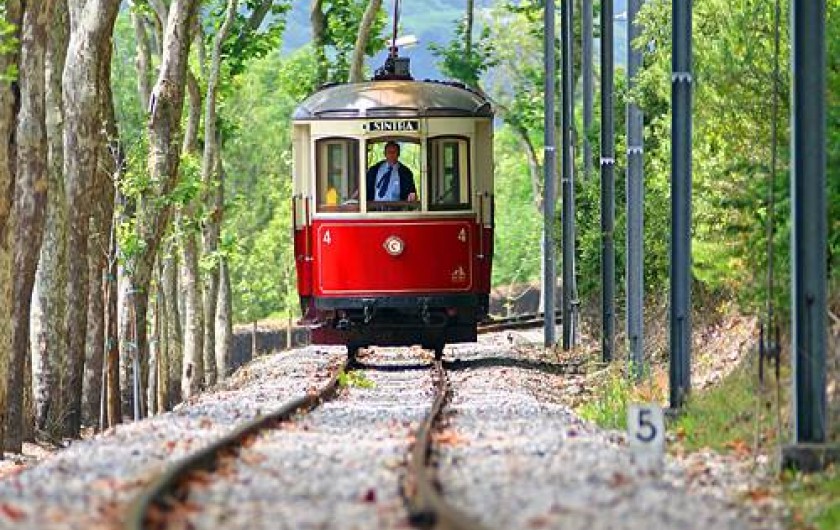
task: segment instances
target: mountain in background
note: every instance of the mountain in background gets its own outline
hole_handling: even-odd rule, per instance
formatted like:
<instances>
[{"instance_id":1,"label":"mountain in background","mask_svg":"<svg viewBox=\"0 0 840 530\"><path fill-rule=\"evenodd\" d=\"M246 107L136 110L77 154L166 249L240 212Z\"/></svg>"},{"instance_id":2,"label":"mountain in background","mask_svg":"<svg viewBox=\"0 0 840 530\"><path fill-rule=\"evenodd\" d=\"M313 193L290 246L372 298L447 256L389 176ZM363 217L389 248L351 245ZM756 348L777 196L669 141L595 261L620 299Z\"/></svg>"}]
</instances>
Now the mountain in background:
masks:
<instances>
[{"instance_id":1,"label":"mountain in background","mask_svg":"<svg viewBox=\"0 0 840 530\"><path fill-rule=\"evenodd\" d=\"M436 65L437 59L429 49L429 44L446 45L452 38L456 23L464 16L465 2L461 0L408 0L401 2L400 27L400 35L413 35L418 38L419 44L399 50L402 55L410 57L412 74L415 79L443 79ZM284 42L284 51L288 52L304 45L311 41L311 28L309 18L310 1L295 0L289 15ZM615 23L614 34L615 44L614 49L616 65L623 65L626 60L626 0L614 0ZM384 50L368 61L367 65L370 72L381 66L388 52ZM383 7L387 10L389 23L385 25L390 33L392 27L393 1L385 1ZM475 0L475 10L487 9L494 4L494 0ZM599 45L596 38L594 49L596 65L599 61L598 56ZM560 17L558 12L556 18L559 32Z\"/></svg>"}]
</instances>

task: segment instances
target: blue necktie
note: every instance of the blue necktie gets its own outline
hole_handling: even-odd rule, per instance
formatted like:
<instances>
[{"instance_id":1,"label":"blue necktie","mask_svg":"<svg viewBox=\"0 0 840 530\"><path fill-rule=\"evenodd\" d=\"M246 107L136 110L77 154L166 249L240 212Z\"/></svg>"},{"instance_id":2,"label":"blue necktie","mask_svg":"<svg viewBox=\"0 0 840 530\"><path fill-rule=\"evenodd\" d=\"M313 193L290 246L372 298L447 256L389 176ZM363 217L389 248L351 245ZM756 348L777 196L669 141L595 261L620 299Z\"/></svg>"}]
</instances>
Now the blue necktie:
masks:
<instances>
[{"instance_id":1,"label":"blue necktie","mask_svg":"<svg viewBox=\"0 0 840 530\"><path fill-rule=\"evenodd\" d=\"M383 174L376 185L377 191L377 195L380 197L384 197L390 180L391 174L393 170L393 166L387 165L388 169Z\"/></svg>"}]
</instances>

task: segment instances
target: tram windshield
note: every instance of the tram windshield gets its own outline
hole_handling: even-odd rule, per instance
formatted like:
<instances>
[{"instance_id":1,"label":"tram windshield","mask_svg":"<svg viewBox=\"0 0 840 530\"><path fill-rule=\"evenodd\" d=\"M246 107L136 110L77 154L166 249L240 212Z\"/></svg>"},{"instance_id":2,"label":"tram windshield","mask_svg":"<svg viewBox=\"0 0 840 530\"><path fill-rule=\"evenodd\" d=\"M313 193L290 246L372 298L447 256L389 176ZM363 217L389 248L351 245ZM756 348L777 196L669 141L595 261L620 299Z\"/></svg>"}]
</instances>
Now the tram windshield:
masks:
<instances>
[{"instance_id":1,"label":"tram windshield","mask_svg":"<svg viewBox=\"0 0 840 530\"><path fill-rule=\"evenodd\" d=\"M448 135L427 138L423 144L418 138L388 137L367 140L345 137L331 137L318 139L315 144L315 159L317 211L323 213L358 213L362 211L360 201L365 200L365 212L445 211L471 210L471 188L470 141L467 137Z\"/></svg>"},{"instance_id":2,"label":"tram windshield","mask_svg":"<svg viewBox=\"0 0 840 530\"><path fill-rule=\"evenodd\" d=\"M366 142L366 167L367 211L397 211L420 210L420 201L421 145L416 139L402 139L384 138Z\"/></svg>"}]
</instances>

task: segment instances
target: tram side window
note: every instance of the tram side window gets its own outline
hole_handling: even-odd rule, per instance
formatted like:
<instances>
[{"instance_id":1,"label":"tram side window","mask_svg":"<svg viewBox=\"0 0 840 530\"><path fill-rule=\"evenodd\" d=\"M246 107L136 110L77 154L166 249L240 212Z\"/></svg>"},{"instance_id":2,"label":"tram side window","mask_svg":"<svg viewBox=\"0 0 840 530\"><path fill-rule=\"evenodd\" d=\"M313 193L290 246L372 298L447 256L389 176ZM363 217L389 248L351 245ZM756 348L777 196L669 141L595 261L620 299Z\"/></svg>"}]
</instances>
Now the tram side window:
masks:
<instances>
[{"instance_id":1,"label":"tram side window","mask_svg":"<svg viewBox=\"0 0 840 530\"><path fill-rule=\"evenodd\" d=\"M433 138L428 141L429 153L429 184L430 198L429 207L433 210L461 210L470 208L470 195L469 152L469 144L466 139L448 137L444 138Z\"/></svg>"},{"instance_id":2,"label":"tram side window","mask_svg":"<svg viewBox=\"0 0 840 530\"><path fill-rule=\"evenodd\" d=\"M343 138L330 138L317 141L316 154L317 203L319 212L359 212L359 206L357 198L353 196L359 185L358 170L359 166L358 159L359 148L358 140Z\"/></svg>"}]
</instances>

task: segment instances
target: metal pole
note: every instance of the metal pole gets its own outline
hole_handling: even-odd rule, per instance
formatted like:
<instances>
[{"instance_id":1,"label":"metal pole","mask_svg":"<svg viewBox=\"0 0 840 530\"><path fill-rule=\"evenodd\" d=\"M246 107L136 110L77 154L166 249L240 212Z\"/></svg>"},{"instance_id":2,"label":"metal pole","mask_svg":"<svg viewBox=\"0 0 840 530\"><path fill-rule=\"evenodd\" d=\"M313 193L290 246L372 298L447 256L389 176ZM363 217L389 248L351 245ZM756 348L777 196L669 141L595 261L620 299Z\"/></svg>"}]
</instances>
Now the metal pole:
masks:
<instances>
[{"instance_id":1,"label":"metal pole","mask_svg":"<svg viewBox=\"0 0 840 530\"><path fill-rule=\"evenodd\" d=\"M673 19L672 24L673 45L672 52L672 156L671 212L670 313L670 402L672 408L681 408L690 391L691 327L691 230L692 154L691 140L692 132L692 71L691 26L692 0L672 0Z\"/></svg>"},{"instance_id":2,"label":"metal pole","mask_svg":"<svg viewBox=\"0 0 840 530\"><path fill-rule=\"evenodd\" d=\"M791 107L792 111L791 149L793 153L791 187L793 225L791 235L793 267L792 282L792 349L794 396L795 442L825 442L826 430L826 255L827 237L825 123L825 0L793 0L791 13L793 86Z\"/></svg>"},{"instance_id":3,"label":"metal pole","mask_svg":"<svg viewBox=\"0 0 840 530\"><path fill-rule=\"evenodd\" d=\"M563 150L562 163L562 223L563 281L562 285L563 307L563 349L568 350L574 346L575 307L573 306L576 290L574 270L575 246L574 197L574 184L571 130L574 125L572 116L574 89L572 62L572 45L573 39L572 16L572 0L563 0L561 25L562 69L562 146Z\"/></svg>"},{"instance_id":4,"label":"metal pole","mask_svg":"<svg viewBox=\"0 0 840 530\"><path fill-rule=\"evenodd\" d=\"M544 343L546 348L552 347L556 344L555 313L555 290L556 282L555 245L553 233L555 210L554 198L556 193L556 160L555 77L555 5L554 0L547 0L544 9L544 67L545 73L544 96L544 188L543 203L544 223L543 266L544 320Z\"/></svg>"},{"instance_id":5,"label":"metal pole","mask_svg":"<svg viewBox=\"0 0 840 530\"><path fill-rule=\"evenodd\" d=\"M602 282L602 357L605 362L611 361L613 357L615 326L614 322L615 316L615 255L614 242L615 196L614 167L615 163L614 142L613 93L613 0L602 0L601 5L601 150L600 164L601 186L601 227L602 245L601 260Z\"/></svg>"},{"instance_id":6,"label":"metal pole","mask_svg":"<svg viewBox=\"0 0 840 530\"><path fill-rule=\"evenodd\" d=\"M629 102L626 109L627 133L627 162L626 185L627 195L626 270L627 332L629 352L634 374L637 379L641 377L643 370L643 299L644 295L643 272L644 189L643 144L643 113L636 103ZM628 87L632 90L636 83L636 76L641 67L642 53L632 44L640 32L635 19L643 0L628 0L627 52L627 79Z\"/></svg>"},{"instance_id":7,"label":"metal pole","mask_svg":"<svg viewBox=\"0 0 840 530\"><path fill-rule=\"evenodd\" d=\"M592 147L589 141L588 133L592 126L593 116L593 77L592 73L593 59L593 11L592 0L582 0L582 70L583 110L583 165L584 177L587 181L591 176Z\"/></svg>"}]
</instances>

